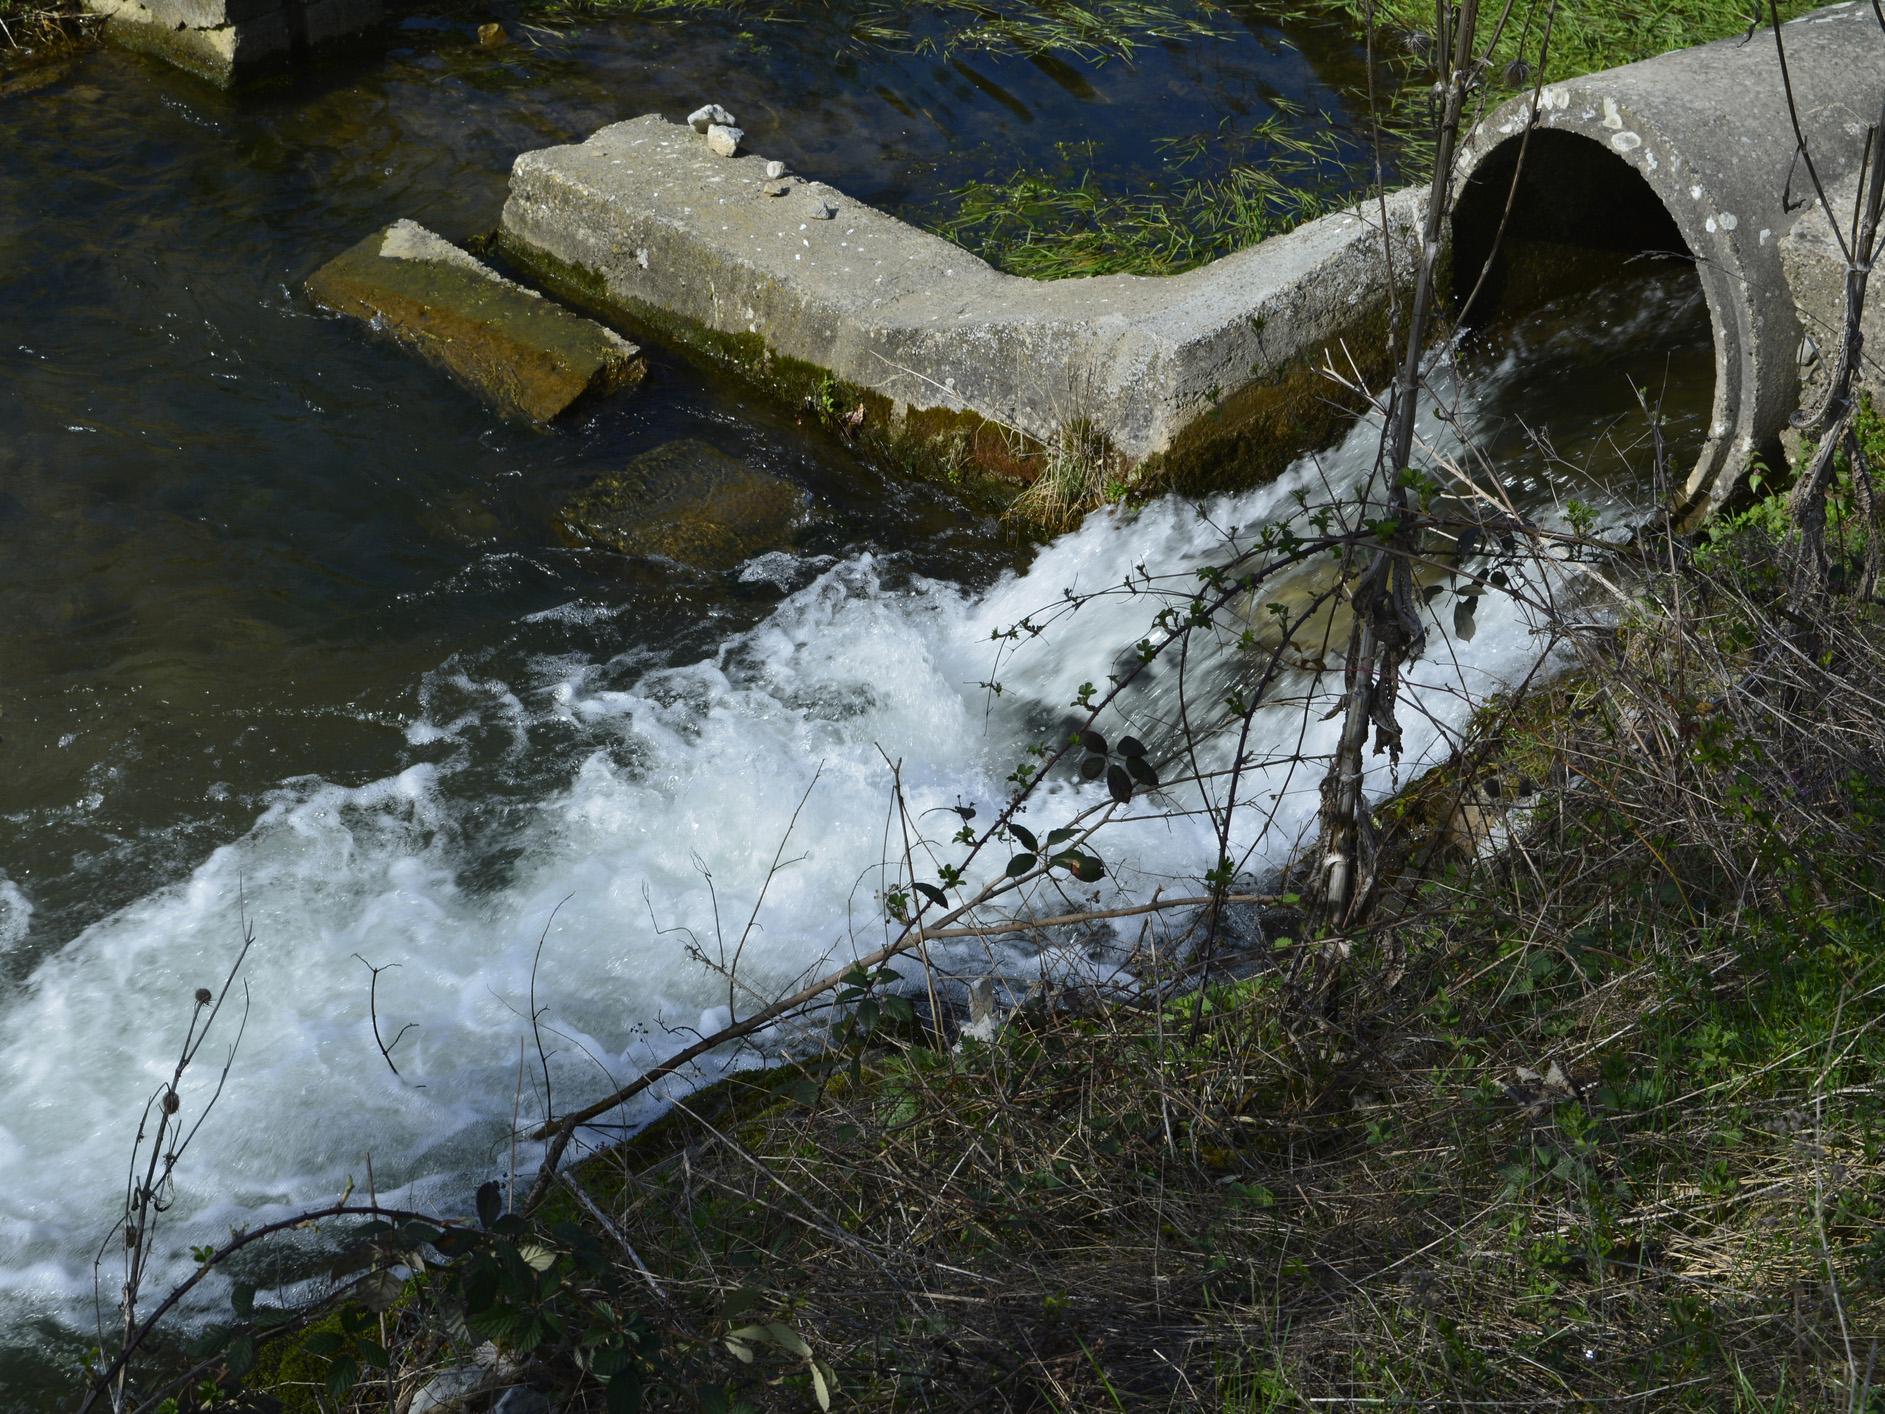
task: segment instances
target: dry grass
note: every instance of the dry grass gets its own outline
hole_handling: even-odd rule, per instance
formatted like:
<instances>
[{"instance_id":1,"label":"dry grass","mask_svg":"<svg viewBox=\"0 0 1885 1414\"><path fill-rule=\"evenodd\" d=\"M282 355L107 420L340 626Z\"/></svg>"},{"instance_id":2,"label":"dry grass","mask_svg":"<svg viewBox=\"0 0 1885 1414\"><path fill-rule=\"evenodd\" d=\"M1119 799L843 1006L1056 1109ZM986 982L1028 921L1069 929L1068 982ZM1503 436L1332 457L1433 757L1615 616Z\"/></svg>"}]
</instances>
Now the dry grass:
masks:
<instances>
[{"instance_id":1,"label":"dry grass","mask_svg":"<svg viewBox=\"0 0 1885 1414\"><path fill-rule=\"evenodd\" d=\"M1350 1401L1511 1407L1866 1408L1873 1339L1885 1328L1885 1252L1872 1240L1885 1183L1877 1142L1883 877L1875 864L1885 757L1885 633L1871 609L1845 611L1830 661L1808 661L1740 572L1663 580L1651 611L1591 646L1585 668L1545 711L1498 715L1504 738L1467 753L1483 774L1558 763L1519 847L1493 860L1429 874L1340 947L1278 943L1243 981L1161 1001L1078 997L1015 1015L997 1043L949 1052L916 1037L874 1058L862 1074L735 1082L583 1175L707 1330L729 1298L788 1315L860 1408L1303 1408ZM786 1361L741 1391L757 1407L806 1408L805 1380Z\"/></svg>"}]
</instances>

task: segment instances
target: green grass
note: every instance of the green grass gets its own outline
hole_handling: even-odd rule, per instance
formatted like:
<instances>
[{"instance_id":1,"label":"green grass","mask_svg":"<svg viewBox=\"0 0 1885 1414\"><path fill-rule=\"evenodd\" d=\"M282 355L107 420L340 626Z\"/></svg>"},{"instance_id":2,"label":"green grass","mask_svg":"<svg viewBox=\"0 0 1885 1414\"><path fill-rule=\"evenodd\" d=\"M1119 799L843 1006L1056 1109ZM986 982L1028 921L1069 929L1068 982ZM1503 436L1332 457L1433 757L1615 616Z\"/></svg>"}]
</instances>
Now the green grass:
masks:
<instances>
[{"instance_id":1,"label":"green grass","mask_svg":"<svg viewBox=\"0 0 1885 1414\"><path fill-rule=\"evenodd\" d=\"M1632 62L1666 52L1747 32L1751 24L1767 17L1765 0L1561 0L1554 8L1545 0L1519 0L1493 48L1495 73L1514 61L1523 61L1536 76L1542 59L1547 82ZM1360 30L1371 10L1382 37L1381 50L1411 55L1422 51L1421 41L1433 33L1434 7L1428 0L1322 0L1318 8L1345 18ZM1818 7L1823 0L1781 0L1780 13L1783 21ZM1482 5L1482 35L1490 37L1501 6ZM1549 19L1549 53L1543 52Z\"/></svg>"},{"instance_id":2,"label":"green grass","mask_svg":"<svg viewBox=\"0 0 1885 1414\"><path fill-rule=\"evenodd\" d=\"M1223 9L1209 0L1087 0L1083 3L1032 4L1021 0L922 0L900 5L877 0L819 0L827 18L816 22L841 24L845 42L856 49L947 56L960 52L1065 56L1094 66L1116 59L1129 60L1143 46L1168 42L1213 39L1223 34ZM807 24L805 7L750 0L543 0L533 8L538 17L571 20L609 16L680 18L714 15L718 24L757 32L767 25Z\"/></svg>"},{"instance_id":3,"label":"green grass","mask_svg":"<svg viewBox=\"0 0 1885 1414\"><path fill-rule=\"evenodd\" d=\"M1160 176L1124 190L1095 175L1092 143L1063 143L1055 166L1024 168L1001 180L972 182L952 191L925 217L932 228L1009 272L1044 279L1124 273L1156 275L1189 269L1291 228L1338 205L1350 182L1339 161L1335 134L1282 105L1262 123L1208 137L1201 135L1164 143L1167 164Z\"/></svg>"}]
</instances>

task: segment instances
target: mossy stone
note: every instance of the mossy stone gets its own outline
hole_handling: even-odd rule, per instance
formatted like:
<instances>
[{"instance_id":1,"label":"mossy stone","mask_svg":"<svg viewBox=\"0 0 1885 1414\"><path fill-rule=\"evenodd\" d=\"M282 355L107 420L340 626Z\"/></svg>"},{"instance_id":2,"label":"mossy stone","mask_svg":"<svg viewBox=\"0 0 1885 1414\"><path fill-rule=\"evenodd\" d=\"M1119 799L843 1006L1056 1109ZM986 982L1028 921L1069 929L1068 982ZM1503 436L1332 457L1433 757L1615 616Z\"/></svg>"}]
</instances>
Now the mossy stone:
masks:
<instances>
[{"instance_id":1,"label":"mossy stone","mask_svg":"<svg viewBox=\"0 0 1885 1414\"><path fill-rule=\"evenodd\" d=\"M623 471L604 475L570 500L558 514L557 529L570 543L636 556L658 556L704 570L724 570L788 541L805 508L805 494L789 480L751 467L702 441L681 438L636 457Z\"/></svg>"}]
</instances>

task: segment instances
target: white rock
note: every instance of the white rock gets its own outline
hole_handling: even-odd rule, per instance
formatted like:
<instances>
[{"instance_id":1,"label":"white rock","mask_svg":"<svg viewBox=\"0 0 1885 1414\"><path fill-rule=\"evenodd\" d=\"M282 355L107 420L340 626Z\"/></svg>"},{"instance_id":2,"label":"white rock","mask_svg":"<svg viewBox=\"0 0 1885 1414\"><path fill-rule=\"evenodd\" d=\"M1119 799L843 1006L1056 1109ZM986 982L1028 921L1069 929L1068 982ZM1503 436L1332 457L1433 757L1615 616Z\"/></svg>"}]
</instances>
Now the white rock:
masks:
<instances>
[{"instance_id":1,"label":"white rock","mask_svg":"<svg viewBox=\"0 0 1885 1414\"><path fill-rule=\"evenodd\" d=\"M710 150L723 157L731 157L736 154L744 137L744 132L739 128L716 122L706 128L707 144Z\"/></svg>"},{"instance_id":2,"label":"white rock","mask_svg":"<svg viewBox=\"0 0 1885 1414\"><path fill-rule=\"evenodd\" d=\"M830 220L836 215L835 210L820 198L814 201L809 217L814 220Z\"/></svg>"},{"instance_id":3,"label":"white rock","mask_svg":"<svg viewBox=\"0 0 1885 1414\"><path fill-rule=\"evenodd\" d=\"M442 1414L446 1411L458 1409L472 1397L486 1387L490 1380L490 1370L476 1365L451 1368L432 1379L415 1393L408 1406L408 1414Z\"/></svg>"},{"instance_id":4,"label":"white rock","mask_svg":"<svg viewBox=\"0 0 1885 1414\"><path fill-rule=\"evenodd\" d=\"M772 160L767 162L765 169L765 174L768 179L777 180L784 177L786 173L786 166L782 161Z\"/></svg>"},{"instance_id":5,"label":"white rock","mask_svg":"<svg viewBox=\"0 0 1885 1414\"><path fill-rule=\"evenodd\" d=\"M711 126L716 124L732 127L737 121L733 114L719 104L708 104L698 109L689 115L688 121L697 133L706 134Z\"/></svg>"}]
</instances>

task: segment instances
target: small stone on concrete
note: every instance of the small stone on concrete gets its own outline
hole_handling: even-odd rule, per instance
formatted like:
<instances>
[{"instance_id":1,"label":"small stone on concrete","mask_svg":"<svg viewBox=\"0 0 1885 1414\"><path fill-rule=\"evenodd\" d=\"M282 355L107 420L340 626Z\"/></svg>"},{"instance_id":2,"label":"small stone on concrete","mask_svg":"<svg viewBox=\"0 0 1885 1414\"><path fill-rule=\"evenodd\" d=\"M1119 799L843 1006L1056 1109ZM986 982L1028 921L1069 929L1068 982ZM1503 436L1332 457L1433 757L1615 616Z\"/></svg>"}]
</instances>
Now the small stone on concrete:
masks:
<instances>
[{"instance_id":1,"label":"small stone on concrete","mask_svg":"<svg viewBox=\"0 0 1885 1414\"><path fill-rule=\"evenodd\" d=\"M762 184L761 189L764 194L770 197L782 197L788 194L790 187L786 182L770 182Z\"/></svg>"},{"instance_id":2,"label":"small stone on concrete","mask_svg":"<svg viewBox=\"0 0 1885 1414\"><path fill-rule=\"evenodd\" d=\"M733 157L738 151L744 136L743 129L719 123L712 123L706 130L707 144L710 150L722 157Z\"/></svg>"},{"instance_id":3,"label":"small stone on concrete","mask_svg":"<svg viewBox=\"0 0 1885 1414\"><path fill-rule=\"evenodd\" d=\"M767 162L765 169L766 178L776 181L786 175L786 164L776 159Z\"/></svg>"},{"instance_id":4,"label":"small stone on concrete","mask_svg":"<svg viewBox=\"0 0 1885 1414\"><path fill-rule=\"evenodd\" d=\"M706 134L711 126L716 125L731 127L735 125L737 120L733 114L719 104L707 104L691 113L688 119L689 123L697 133Z\"/></svg>"},{"instance_id":5,"label":"small stone on concrete","mask_svg":"<svg viewBox=\"0 0 1885 1414\"><path fill-rule=\"evenodd\" d=\"M821 199L816 199L808 216L814 220L830 220L836 215L835 210Z\"/></svg>"}]
</instances>

